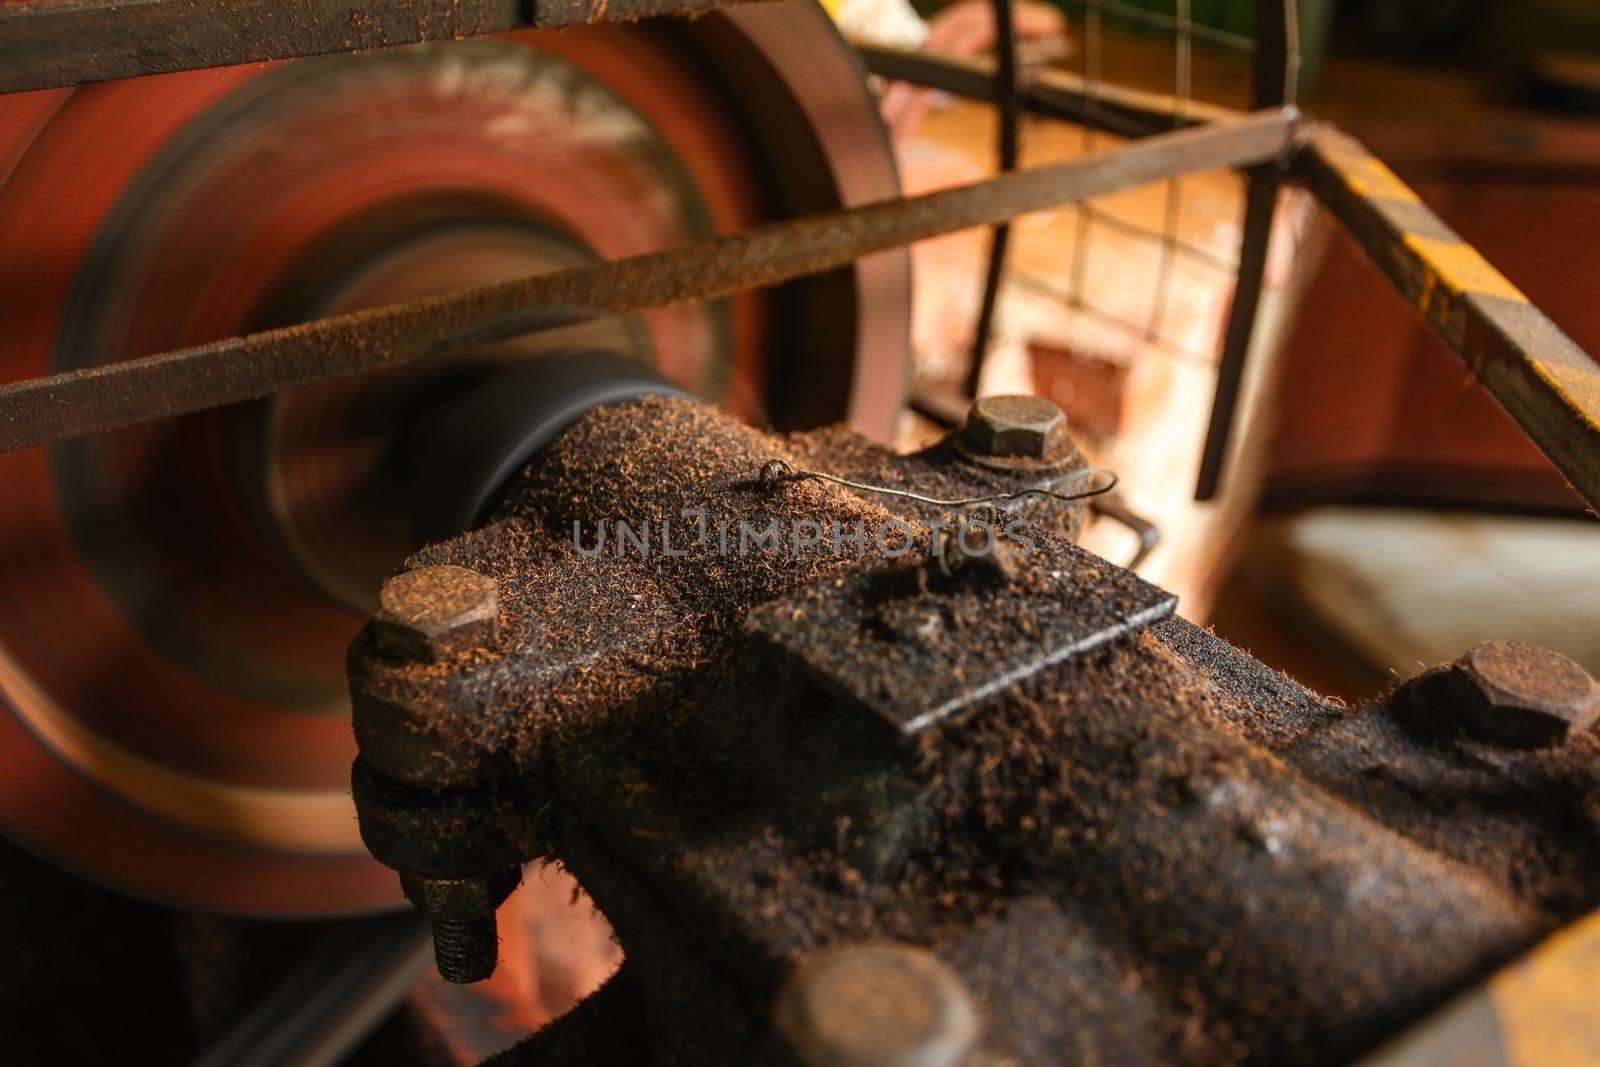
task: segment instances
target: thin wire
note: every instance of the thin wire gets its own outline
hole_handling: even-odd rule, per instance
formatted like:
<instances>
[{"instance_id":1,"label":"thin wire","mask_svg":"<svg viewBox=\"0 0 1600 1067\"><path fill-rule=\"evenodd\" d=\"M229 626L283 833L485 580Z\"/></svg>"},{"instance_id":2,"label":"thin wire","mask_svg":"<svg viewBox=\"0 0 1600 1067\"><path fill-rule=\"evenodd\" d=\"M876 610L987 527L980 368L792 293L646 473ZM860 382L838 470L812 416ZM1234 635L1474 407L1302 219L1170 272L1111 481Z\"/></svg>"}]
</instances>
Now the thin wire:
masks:
<instances>
[{"instance_id":1,"label":"thin wire","mask_svg":"<svg viewBox=\"0 0 1600 1067\"><path fill-rule=\"evenodd\" d=\"M1036 486L1013 492L966 498L945 499L930 497L910 491L849 480L826 472L797 468L783 460L771 460L760 469L759 481L764 485L773 485L780 481L821 480L855 490L907 499L935 506L955 508L1002 503L1034 496L1044 496L1065 501L1074 501L1098 496L1112 490L1118 482L1117 474L1108 468L1096 467L1082 468L1051 480L1058 483L1102 474L1109 480L1102 486L1071 493L1065 493L1043 486Z\"/></svg>"},{"instance_id":2,"label":"thin wire","mask_svg":"<svg viewBox=\"0 0 1600 1067\"><path fill-rule=\"evenodd\" d=\"M1082 124L1082 151L1085 156L1092 154L1095 142L1094 130L1087 121L1089 103L1097 96L1100 73L1100 48L1102 44L1100 0L1088 0L1084 36L1084 53L1082 67L1084 92L1081 99L1080 112L1084 120ZM1073 256L1070 275L1069 304L1074 307L1086 304L1087 266L1094 210L1089 201L1082 201L1077 208L1073 245Z\"/></svg>"},{"instance_id":3,"label":"thin wire","mask_svg":"<svg viewBox=\"0 0 1600 1067\"><path fill-rule=\"evenodd\" d=\"M1063 0L1063 2L1088 9L1100 8L1129 21L1137 22L1160 29L1174 29L1179 21L1173 16L1145 9L1123 0ZM1234 33L1201 23L1194 23L1192 32L1195 37L1247 53L1254 52L1257 46L1256 41L1251 37Z\"/></svg>"},{"instance_id":4,"label":"thin wire","mask_svg":"<svg viewBox=\"0 0 1600 1067\"><path fill-rule=\"evenodd\" d=\"M1068 304L1075 313L1086 315L1125 332L1133 338L1144 338L1144 327L1091 304L1078 300L1049 282L1034 275L1013 268L1011 280L1019 289L1030 290L1040 295ZM1199 354L1164 337L1146 339L1149 344L1175 358L1206 367L1215 367L1214 358Z\"/></svg>"},{"instance_id":5,"label":"thin wire","mask_svg":"<svg viewBox=\"0 0 1600 1067\"><path fill-rule=\"evenodd\" d=\"M1156 281L1146 333L1146 341L1161 337L1166 314L1182 200L1182 180L1174 176L1168 180L1163 215L1161 248ZM1191 86L1191 68L1192 48L1189 0L1176 0L1177 26L1175 50L1173 128L1181 128L1187 117Z\"/></svg>"},{"instance_id":6,"label":"thin wire","mask_svg":"<svg viewBox=\"0 0 1600 1067\"><path fill-rule=\"evenodd\" d=\"M1097 224L1119 232L1127 236L1150 242L1159 242L1167 240L1161 231L1105 210L1091 209ZM1170 243L1177 254L1189 257L1203 265L1223 273L1232 274L1237 273L1238 265L1236 261L1210 251L1200 246L1174 238Z\"/></svg>"}]
</instances>

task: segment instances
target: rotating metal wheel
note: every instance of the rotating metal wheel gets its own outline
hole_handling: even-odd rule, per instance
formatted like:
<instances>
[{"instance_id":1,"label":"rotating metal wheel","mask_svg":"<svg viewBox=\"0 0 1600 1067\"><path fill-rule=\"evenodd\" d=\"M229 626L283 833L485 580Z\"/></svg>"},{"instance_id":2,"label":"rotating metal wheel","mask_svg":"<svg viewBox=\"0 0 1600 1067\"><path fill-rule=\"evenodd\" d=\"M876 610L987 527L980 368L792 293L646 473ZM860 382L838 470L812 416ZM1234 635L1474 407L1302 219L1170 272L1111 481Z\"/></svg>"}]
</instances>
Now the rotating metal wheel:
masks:
<instances>
[{"instance_id":1,"label":"rotating metal wheel","mask_svg":"<svg viewBox=\"0 0 1600 1067\"><path fill-rule=\"evenodd\" d=\"M802 284L588 325L184 418L1 457L0 568L0 822L25 844L101 882L176 905L228 913L293 916L354 913L401 903L394 877L361 847L347 790L354 744L347 724L342 655L383 575L403 557L417 458L405 429L500 365L595 341L650 362L674 382L753 420L795 425L845 417L884 435L902 399L909 291L905 253L891 252ZM186 73L0 97L0 253L9 331L0 374L8 382L77 367L82 352L108 363L316 317L657 249L804 212L888 198L899 192L891 155L854 58L814 6L761 4L684 24L598 27Z\"/></svg>"}]
</instances>

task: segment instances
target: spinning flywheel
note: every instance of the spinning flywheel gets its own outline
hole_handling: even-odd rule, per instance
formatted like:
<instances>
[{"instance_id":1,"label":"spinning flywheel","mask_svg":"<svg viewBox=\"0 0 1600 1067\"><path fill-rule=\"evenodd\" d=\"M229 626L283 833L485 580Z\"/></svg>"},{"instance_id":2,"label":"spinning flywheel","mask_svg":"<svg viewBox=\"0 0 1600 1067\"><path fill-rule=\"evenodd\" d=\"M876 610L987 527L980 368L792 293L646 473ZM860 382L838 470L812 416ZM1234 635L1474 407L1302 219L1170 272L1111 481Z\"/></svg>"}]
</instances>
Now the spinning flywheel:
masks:
<instances>
[{"instance_id":1,"label":"spinning flywheel","mask_svg":"<svg viewBox=\"0 0 1600 1067\"><path fill-rule=\"evenodd\" d=\"M0 819L14 837L71 868L137 894L206 911L283 916L352 913L399 903L394 877L362 848L349 797L350 735L342 657L382 578L405 555L419 459L410 427L502 365L593 342L637 356L674 382L757 422L846 417L884 433L899 404L906 355L907 271L904 253L888 253L802 284L568 329L211 412L0 457L0 604ZM898 190L892 157L854 59L816 7L761 4L679 24L596 27L184 73L0 97L0 265L8 328L0 377L8 382L79 367L85 354L108 363L309 319L671 246L798 213L892 197ZM837 364L811 369L802 354L831 352Z\"/></svg>"}]
</instances>

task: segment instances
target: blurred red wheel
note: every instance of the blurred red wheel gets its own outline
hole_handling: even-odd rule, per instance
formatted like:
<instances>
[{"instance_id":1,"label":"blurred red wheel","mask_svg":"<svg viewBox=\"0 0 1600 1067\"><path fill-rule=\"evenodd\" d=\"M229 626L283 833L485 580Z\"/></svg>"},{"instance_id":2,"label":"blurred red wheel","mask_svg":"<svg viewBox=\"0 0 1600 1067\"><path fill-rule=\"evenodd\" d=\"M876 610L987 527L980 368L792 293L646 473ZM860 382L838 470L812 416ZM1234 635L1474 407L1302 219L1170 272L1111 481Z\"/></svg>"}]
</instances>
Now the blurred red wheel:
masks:
<instances>
[{"instance_id":1,"label":"blurred red wheel","mask_svg":"<svg viewBox=\"0 0 1600 1067\"><path fill-rule=\"evenodd\" d=\"M0 244L6 381L140 356L317 315L672 245L800 212L894 196L898 185L883 132L852 56L814 5L759 5L682 24L607 27L179 74L0 98ZM496 361L535 357L549 336L437 364L305 389L285 397L0 458L0 694L0 822L21 841L89 876L141 895L207 911L302 916L358 912L399 903L396 880L361 848L347 790L354 745L346 718L342 657L380 577L402 554L410 463L393 431ZM887 435L905 375L908 286L903 252L803 285L582 328L748 418L790 423L844 417Z\"/></svg>"}]
</instances>

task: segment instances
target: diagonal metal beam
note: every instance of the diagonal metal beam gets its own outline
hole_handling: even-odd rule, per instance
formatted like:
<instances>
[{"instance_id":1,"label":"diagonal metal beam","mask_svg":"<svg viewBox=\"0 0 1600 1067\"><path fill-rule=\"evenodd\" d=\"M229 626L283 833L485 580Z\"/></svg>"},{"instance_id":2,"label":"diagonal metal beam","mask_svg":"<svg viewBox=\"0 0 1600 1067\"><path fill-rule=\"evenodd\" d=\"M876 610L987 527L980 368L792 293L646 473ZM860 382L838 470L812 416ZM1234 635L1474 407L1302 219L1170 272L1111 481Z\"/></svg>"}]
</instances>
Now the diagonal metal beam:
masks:
<instances>
[{"instance_id":1,"label":"diagonal metal beam","mask_svg":"<svg viewBox=\"0 0 1600 1067\"><path fill-rule=\"evenodd\" d=\"M289 387L387 367L575 321L721 297L837 268L865 255L1181 174L1252 165L1280 157L1289 149L1296 116L1272 110L1229 122L1153 136L1120 149L934 193L808 216L672 249L345 315L110 365L52 375L0 387L0 453L269 395Z\"/></svg>"},{"instance_id":2,"label":"diagonal metal beam","mask_svg":"<svg viewBox=\"0 0 1600 1067\"><path fill-rule=\"evenodd\" d=\"M1446 344L1537 445L1592 508L1600 509L1600 365L1527 300L1526 296L1420 202L1416 194L1355 139L1330 127L1317 127L1305 139L1292 168Z\"/></svg>"},{"instance_id":3,"label":"diagonal metal beam","mask_svg":"<svg viewBox=\"0 0 1600 1067\"><path fill-rule=\"evenodd\" d=\"M528 28L551 28L670 15L693 15L748 0L530 0L392 0L282 0L272 3L232 0L32 0L26 3L0 3L0 94L153 74L468 37Z\"/></svg>"}]
</instances>

